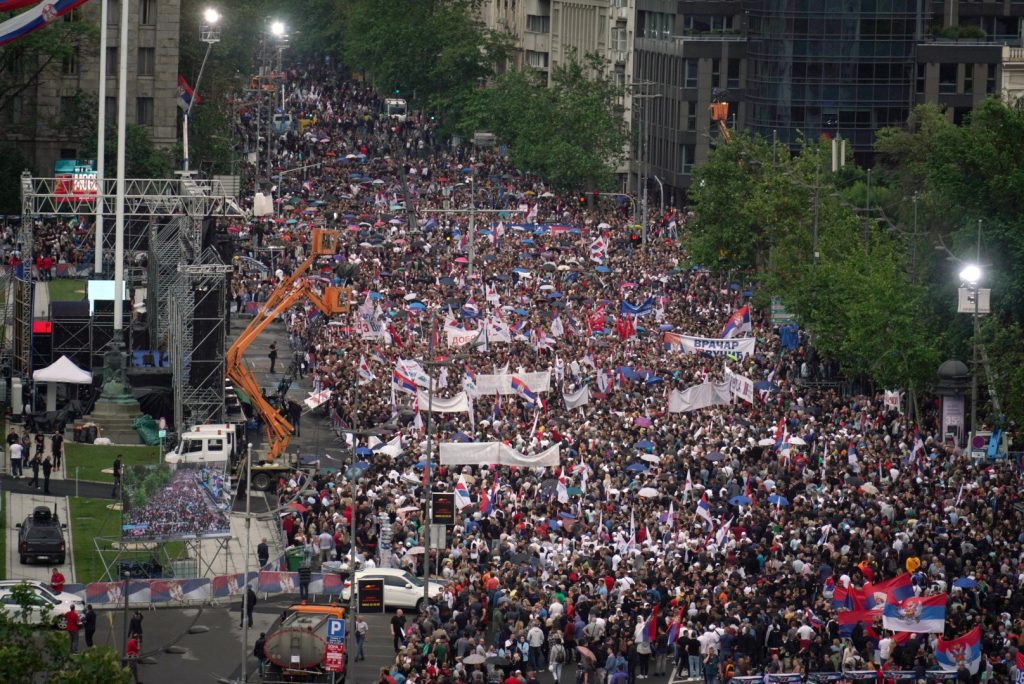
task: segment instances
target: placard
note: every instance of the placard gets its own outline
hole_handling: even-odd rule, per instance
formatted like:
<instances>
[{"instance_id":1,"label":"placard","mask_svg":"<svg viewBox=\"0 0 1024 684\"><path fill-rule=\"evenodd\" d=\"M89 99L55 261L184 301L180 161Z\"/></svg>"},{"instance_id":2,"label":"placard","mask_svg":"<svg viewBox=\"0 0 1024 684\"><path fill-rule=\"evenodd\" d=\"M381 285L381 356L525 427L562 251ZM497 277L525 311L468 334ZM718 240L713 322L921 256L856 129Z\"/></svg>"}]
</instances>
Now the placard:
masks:
<instances>
[{"instance_id":1,"label":"placard","mask_svg":"<svg viewBox=\"0 0 1024 684\"><path fill-rule=\"evenodd\" d=\"M434 492L432 495L432 523L439 525L455 525L455 497L454 493L444 492Z\"/></svg>"},{"instance_id":2,"label":"placard","mask_svg":"<svg viewBox=\"0 0 1024 684\"><path fill-rule=\"evenodd\" d=\"M358 581L358 609L360 613L383 613L385 610L384 595L384 583L383 579L363 579Z\"/></svg>"},{"instance_id":3,"label":"placard","mask_svg":"<svg viewBox=\"0 0 1024 684\"><path fill-rule=\"evenodd\" d=\"M341 673L344 669L345 656L344 658L345 648L343 644L327 643L325 657L323 662L324 670L329 672Z\"/></svg>"}]
</instances>

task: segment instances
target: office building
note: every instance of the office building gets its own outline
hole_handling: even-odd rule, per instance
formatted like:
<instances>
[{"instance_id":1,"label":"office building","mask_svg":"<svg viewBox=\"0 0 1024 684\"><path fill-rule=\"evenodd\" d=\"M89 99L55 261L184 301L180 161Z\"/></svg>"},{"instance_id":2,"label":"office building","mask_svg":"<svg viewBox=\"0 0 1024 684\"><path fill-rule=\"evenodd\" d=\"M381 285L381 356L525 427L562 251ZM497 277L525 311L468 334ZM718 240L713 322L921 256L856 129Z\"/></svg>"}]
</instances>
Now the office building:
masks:
<instances>
[{"instance_id":1,"label":"office building","mask_svg":"<svg viewBox=\"0 0 1024 684\"><path fill-rule=\"evenodd\" d=\"M0 106L0 120L3 124L0 140L16 145L32 163L34 172L42 177L52 175L55 160L80 158L83 132L79 123L83 102L94 101L98 93L100 2L89 2L61 20L88 22L95 26L97 38L68 59L57 60L45 69L35 85L10 98ZM170 148L177 140L179 113L176 103L179 48L180 0L125 0L129 3L127 122L146 126L154 143ZM118 80L121 0L108 0L108 22L106 116L108 122L116 122ZM31 68L15 72L15 77L32 72Z\"/></svg>"}]
</instances>

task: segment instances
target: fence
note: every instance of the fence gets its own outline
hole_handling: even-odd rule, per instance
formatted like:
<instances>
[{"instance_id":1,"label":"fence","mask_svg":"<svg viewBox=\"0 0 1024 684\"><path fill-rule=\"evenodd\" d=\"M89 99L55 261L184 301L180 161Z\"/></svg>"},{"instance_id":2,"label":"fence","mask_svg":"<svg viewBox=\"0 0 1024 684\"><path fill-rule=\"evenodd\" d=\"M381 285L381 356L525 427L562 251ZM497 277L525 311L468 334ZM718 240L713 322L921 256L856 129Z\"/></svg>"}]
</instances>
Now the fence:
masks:
<instances>
[{"instance_id":1,"label":"fence","mask_svg":"<svg viewBox=\"0 0 1024 684\"><path fill-rule=\"evenodd\" d=\"M915 684L922 679L916 671L887 671L880 673L874 670L857 670L857 671L809 673L805 675L798 673L787 673L741 676L734 676L729 683L744 684L868 684L872 682L884 682L884 684ZM927 670L923 678L927 684L938 684L957 680L957 672L937 670ZM669 680L670 684L680 684L694 680L686 671L677 669L672 672Z\"/></svg>"}]
</instances>

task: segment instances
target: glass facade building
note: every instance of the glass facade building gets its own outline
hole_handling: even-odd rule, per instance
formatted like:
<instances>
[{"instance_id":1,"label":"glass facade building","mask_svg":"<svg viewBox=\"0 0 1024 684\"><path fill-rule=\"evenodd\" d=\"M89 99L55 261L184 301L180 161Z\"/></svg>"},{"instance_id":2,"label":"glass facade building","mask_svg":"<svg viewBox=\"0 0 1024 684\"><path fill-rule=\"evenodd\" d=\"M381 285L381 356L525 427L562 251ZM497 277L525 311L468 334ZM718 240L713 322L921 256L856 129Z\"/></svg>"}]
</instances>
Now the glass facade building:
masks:
<instances>
[{"instance_id":1,"label":"glass facade building","mask_svg":"<svg viewBox=\"0 0 1024 684\"><path fill-rule=\"evenodd\" d=\"M755 130L770 139L775 135L780 142L794 144L801 134L811 139L823 134L843 136L858 151L870 151L878 128L904 125L914 101L915 47L921 36L924 9L922 0L746 0L743 5L747 13L747 68L746 99L749 104L749 123Z\"/></svg>"}]
</instances>

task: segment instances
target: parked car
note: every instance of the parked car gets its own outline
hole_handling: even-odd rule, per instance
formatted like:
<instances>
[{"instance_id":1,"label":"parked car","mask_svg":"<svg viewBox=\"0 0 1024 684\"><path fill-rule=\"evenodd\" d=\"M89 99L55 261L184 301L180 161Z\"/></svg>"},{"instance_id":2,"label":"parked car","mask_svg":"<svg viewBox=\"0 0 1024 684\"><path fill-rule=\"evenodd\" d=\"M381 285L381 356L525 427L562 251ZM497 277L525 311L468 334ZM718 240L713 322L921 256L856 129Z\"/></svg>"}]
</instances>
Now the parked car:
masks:
<instances>
[{"instance_id":1,"label":"parked car","mask_svg":"<svg viewBox=\"0 0 1024 684\"><path fill-rule=\"evenodd\" d=\"M65 524L60 523L55 513L45 506L39 506L34 509L32 515L28 516L23 523L18 524L18 551L21 564L27 564L29 560L38 561L44 560L55 564L64 564L66 560L66 545L64 537Z\"/></svg>"},{"instance_id":2,"label":"parked car","mask_svg":"<svg viewBox=\"0 0 1024 684\"><path fill-rule=\"evenodd\" d=\"M85 613L85 602L76 595L66 592L54 593L50 587L43 582L30 580L2 580L0 584L0 610L13 617L21 616L22 607L15 599L14 588L20 585L28 588L33 595L32 604L29 608L28 621L32 623L40 623L48 606L50 616L56 618L56 624L57 628L63 628L63 617L73 605L78 613Z\"/></svg>"},{"instance_id":3,"label":"parked car","mask_svg":"<svg viewBox=\"0 0 1024 684\"><path fill-rule=\"evenodd\" d=\"M370 579L384 579L384 599L385 607L391 608L418 609L426 607L423 592L423 580L407 571L399 568L374 568L356 572L356 581ZM429 594L431 598L437 596L442 590L444 583L436 580L430 580ZM346 601L350 599L352 588L352 582L349 578L344 580L341 595L342 599ZM355 593L358 599L358 586Z\"/></svg>"}]
</instances>

